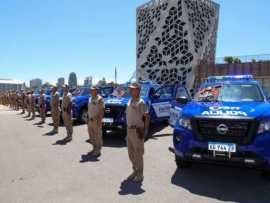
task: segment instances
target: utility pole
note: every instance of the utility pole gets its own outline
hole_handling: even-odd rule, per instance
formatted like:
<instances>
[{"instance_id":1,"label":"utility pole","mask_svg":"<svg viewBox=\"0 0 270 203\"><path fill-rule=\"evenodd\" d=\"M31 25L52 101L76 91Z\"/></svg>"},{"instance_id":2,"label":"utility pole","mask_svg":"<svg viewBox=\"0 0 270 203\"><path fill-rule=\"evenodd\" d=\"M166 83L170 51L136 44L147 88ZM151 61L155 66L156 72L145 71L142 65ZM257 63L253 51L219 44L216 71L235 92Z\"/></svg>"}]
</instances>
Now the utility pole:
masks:
<instances>
[{"instance_id":1,"label":"utility pole","mask_svg":"<svg viewBox=\"0 0 270 203\"><path fill-rule=\"evenodd\" d=\"M115 84L117 84L117 67L115 67Z\"/></svg>"}]
</instances>

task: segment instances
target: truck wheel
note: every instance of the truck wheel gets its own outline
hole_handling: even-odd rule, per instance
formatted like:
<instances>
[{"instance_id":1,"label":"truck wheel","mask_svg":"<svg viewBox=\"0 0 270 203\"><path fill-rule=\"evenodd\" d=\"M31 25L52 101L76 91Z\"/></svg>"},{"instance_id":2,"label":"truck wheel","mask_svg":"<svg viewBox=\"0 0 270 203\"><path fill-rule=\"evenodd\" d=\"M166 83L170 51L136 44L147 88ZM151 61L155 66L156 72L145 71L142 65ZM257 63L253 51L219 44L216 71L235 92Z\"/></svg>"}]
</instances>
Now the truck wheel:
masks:
<instances>
[{"instance_id":1,"label":"truck wheel","mask_svg":"<svg viewBox=\"0 0 270 203\"><path fill-rule=\"evenodd\" d=\"M268 180L270 180L270 169L268 168L264 169L262 171L262 176Z\"/></svg>"},{"instance_id":2,"label":"truck wheel","mask_svg":"<svg viewBox=\"0 0 270 203\"><path fill-rule=\"evenodd\" d=\"M175 161L178 169L190 168L191 166L191 162L184 160L182 160L184 159L176 155L175 156Z\"/></svg>"},{"instance_id":3,"label":"truck wheel","mask_svg":"<svg viewBox=\"0 0 270 203\"><path fill-rule=\"evenodd\" d=\"M107 129L103 127L102 130L102 135L104 138L107 134Z\"/></svg>"},{"instance_id":4,"label":"truck wheel","mask_svg":"<svg viewBox=\"0 0 270 203\"><path fill-rule=\"evenodd\" d=\"M86 124L88 120L88 112L86 108L84 109L83 109L80 119L80 123Z\"/></svg>"}]
</instances>

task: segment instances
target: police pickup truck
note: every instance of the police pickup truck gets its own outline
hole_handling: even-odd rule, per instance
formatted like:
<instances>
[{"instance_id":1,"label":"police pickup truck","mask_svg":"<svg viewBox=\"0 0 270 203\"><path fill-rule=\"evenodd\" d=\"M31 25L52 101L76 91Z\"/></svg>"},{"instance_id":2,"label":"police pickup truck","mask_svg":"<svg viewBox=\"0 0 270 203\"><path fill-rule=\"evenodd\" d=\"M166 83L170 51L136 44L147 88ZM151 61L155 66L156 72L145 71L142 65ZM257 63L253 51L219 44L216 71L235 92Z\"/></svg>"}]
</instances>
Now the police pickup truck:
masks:
<instances>
[{"instance_id":1,"label":"police pickup truck","mask_svg":"<svg viewBox=\"0 0 270 203\"><path fill-rule=\"evenodd\" d=\"M207 81L201 85L195 96L194 100L190 101L188 97L182 97L178 99L178 106L181 110L179 118L175 124L173 139L176 163L179 168L187 167L193 162L201 162L226 164L241 165L263 169L269 176L270 154L270 104L267 99L260 82L254 80L252 76L248 75L242 75L238 76L221 76L209 77Z\"/></svg>"},{"instance_id":2,"label":"police pickup truck","mask_svg":"<svg viewBox=\"0 0 270 203\"><path fill-rule=\"evenodd\" d=\"M178 91L182 90L183 87L176 85L168 85L162 86L151 82L143 81L140 82L141 88L141 92L140 96L145 102L147 106L150 116L150 121L151 123L168 121L170 116L171 101L176 97ZM114 93L109 97L105 99L105 110L103 122L103 132L110 130L121 130L126 131L126 117L125 110L126 112L126 107L131 97L129 93L128 86L129 84L127 83L115 89Z\"/></svg>"},{"instance_id":3,"label":"police pickup truck","mask_svg":"<svg viewBox=\"0 0 270 203\"><path fill-rule=\"evenodd\" d=\"M74 96L72 102L72 114L73 118L81 123L87 123L88 115L88 104L90 96L90 88L82 88L79 95L78 96ZM105 98L109 96L113 91L114 88L111 86L105 86L98 89L99 94L100 94Z\"/></svg>"}]
</instances>

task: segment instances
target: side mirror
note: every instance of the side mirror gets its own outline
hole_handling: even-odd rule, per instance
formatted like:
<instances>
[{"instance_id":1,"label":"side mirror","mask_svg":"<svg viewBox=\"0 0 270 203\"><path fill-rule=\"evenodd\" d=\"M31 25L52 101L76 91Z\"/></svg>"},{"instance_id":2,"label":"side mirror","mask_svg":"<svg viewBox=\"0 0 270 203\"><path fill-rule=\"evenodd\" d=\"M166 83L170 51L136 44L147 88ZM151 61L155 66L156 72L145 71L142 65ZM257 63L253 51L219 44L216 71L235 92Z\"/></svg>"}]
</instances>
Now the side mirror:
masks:
<instances>
[{"instance_id":1,"label":"side mirror","mask_svg":"<svg viewBox=\"0 0 270 203\"><path fill-rule=\"evenodd\" d=\"M184 105L188 103L189 101L189 99L187 97L183 96L181 97L176 98L176 101L179 103Z\"/></svg>"}]
</instances>

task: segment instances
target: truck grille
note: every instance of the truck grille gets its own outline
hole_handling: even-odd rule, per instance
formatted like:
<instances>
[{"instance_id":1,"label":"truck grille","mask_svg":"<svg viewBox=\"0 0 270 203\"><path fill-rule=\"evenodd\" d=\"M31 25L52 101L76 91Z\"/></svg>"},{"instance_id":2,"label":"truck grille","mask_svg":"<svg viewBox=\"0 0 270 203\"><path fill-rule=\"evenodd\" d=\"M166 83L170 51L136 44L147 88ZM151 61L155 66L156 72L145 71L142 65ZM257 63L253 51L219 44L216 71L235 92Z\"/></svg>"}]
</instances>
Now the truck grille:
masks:
<instances>
[{"instance_id":1,"label":"truck grille","mask_svg":"<svg viewBox=\"0 0 270 203\"><path fill-rule=\"evenodd\" d=\"M196 139L202 141L214 141L231 142L239 144L249 144L254 138L256 134L258 126L258 122L256 120L249 118L195 118L193 119L192 120L192 127ZM222 124L226 126L227 126L228 130L225 134L218 132L217 127Z\"/></svg>"},{"instance_id":2,"label":"truck grille","mask_svg":"<svg viewBox=\"0 0 270 203\"><path fill-rule=\"evenodd\" d=\"M123 115L124 115L126 107L125 106L111 105L105 105L105 110L104 117L107 118L117 118Z\"/></svg>"}]
</instances>

